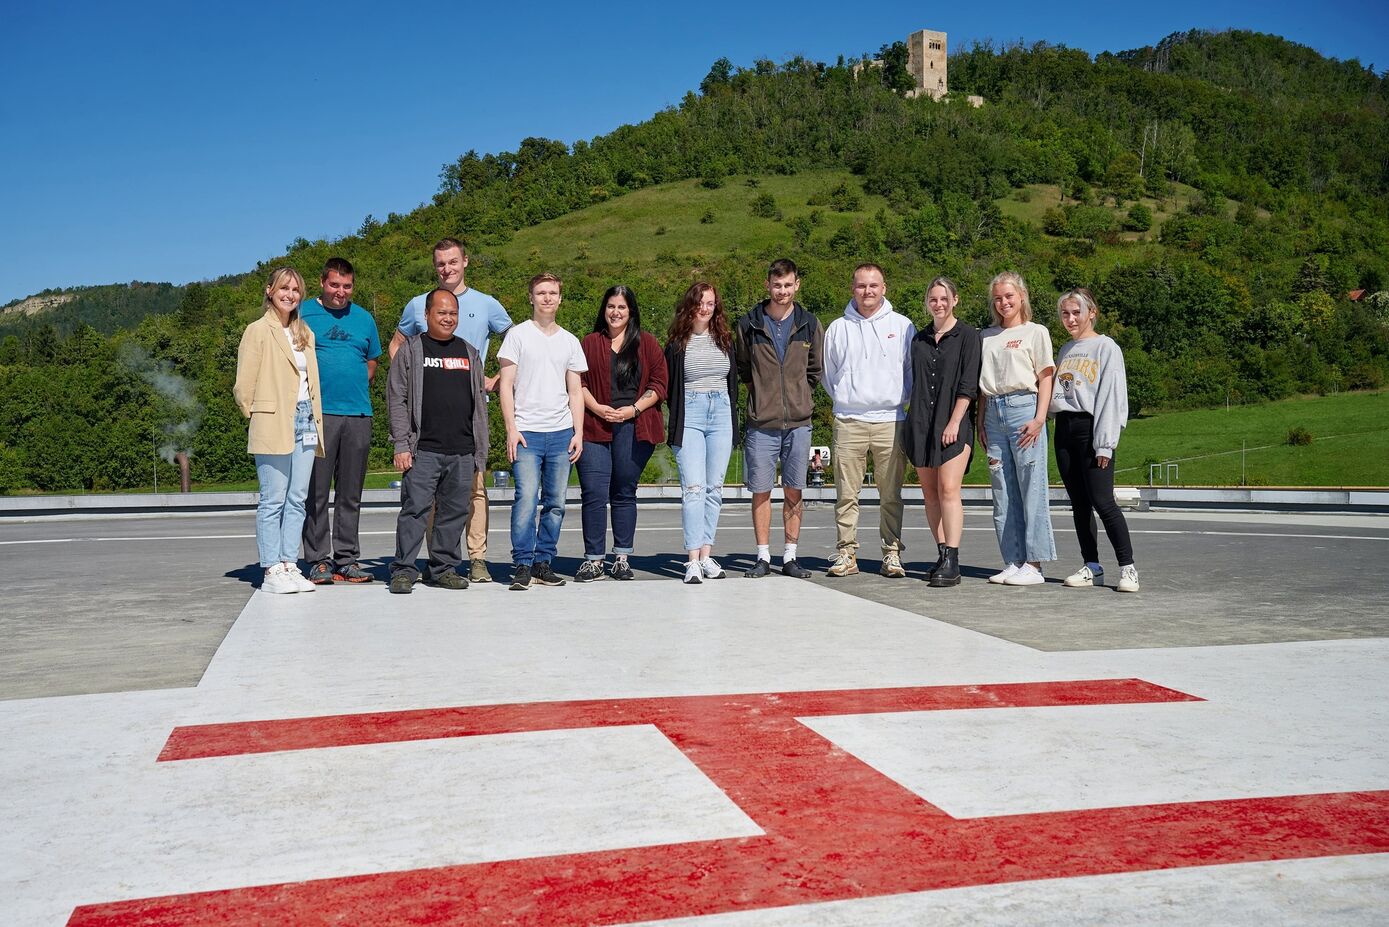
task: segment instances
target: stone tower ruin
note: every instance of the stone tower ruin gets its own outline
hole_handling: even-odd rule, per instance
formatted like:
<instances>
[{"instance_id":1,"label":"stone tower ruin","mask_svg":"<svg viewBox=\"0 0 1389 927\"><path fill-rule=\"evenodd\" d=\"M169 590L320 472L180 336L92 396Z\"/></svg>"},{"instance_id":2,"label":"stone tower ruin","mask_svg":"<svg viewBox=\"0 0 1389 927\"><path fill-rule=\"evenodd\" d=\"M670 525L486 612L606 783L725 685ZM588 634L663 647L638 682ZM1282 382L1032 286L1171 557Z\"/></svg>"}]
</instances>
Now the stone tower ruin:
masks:
<instances>
[{"instance_id":1,"label":"stone tower ruin","mask_svg":"<svg viewBox=\"0 0 1389 927\"><path fill-rule=\"evenodd\" d=\"M938 31L920 30L908 36L908 71L915 81L916 89L909 94L913 96L927 95L938 101L948 93L947 68L947 33Z\"/></svg>"}]
</instances>

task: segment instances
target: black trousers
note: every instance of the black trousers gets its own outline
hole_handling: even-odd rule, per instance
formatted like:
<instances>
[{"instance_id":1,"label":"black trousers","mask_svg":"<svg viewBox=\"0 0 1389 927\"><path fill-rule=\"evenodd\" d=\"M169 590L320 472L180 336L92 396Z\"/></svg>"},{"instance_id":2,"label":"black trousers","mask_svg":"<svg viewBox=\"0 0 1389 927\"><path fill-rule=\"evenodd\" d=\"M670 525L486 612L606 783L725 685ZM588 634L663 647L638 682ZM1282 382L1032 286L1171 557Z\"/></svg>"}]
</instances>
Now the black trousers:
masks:
<instances>
[{"instance_id":1,"label":"black trousers","mask_svg":"<svg viewBox=\"0 0 1389 927\"><path fill-rule=\"evenodd\" d=\"M1096 518L1097 514L1113 547L1119 566L1134 563L1131 540L1125 519L1114 497L1114 459L1103 469L1097 465L1093 445L1093 418L1090 414L1062 412L1057 414L1054 443L1058 468L1071 502L1074 523L1083 559L1087 562L1099 562Z\"/></svg>"},{"instance_id":2,"label":"black trousers","mask_svg":"<svg viewBox=\"0 0 1389 927\"><path fill-rule=\"evenodd\" d=\"M312 563L330 560L335 567L344 568L358 561L360 556L359 517L372 433L372 416L341 416L324 414L323 419L323 444L325 456L314 460L307 499L303 536L305 559ZM330 545L329 487L334 489Z\"/></svg>"},{"instance_id":3,"label":"black trousers","mask_svg":"<svg viewBox=\"0 0 1389 927\"><path fill-rule=\"evenodd\" d=\"M419 449L413 456L413 466L403 474L401 482L401 506L397 521L395 558L390 565L391 575L404 571L417 575L415 559L425 535L427 521L434 512L428 555L428 577L436 577L459 566L462 557L461 540L470 507L474 468L474 455L441 454Z\"/></svg>"}]
</instances>

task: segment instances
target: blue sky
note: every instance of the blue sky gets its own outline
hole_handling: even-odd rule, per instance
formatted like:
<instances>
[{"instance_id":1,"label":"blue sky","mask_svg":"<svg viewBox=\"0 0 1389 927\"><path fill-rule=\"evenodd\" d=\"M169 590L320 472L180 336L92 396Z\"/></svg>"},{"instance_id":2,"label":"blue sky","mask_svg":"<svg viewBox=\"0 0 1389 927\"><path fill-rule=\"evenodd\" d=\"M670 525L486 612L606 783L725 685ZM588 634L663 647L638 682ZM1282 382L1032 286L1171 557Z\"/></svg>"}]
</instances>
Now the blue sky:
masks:
<instances>
[{"instance_id":1,"label":"blue sky","mask_svg":"<svg viewBox=\"0 0 1389 927\"><path fill-rule=\"evenodd\" d=\"M1389 68L1375 56L1389 30L1387 5L1361 2L1319 3L1309 21L1278 3L1018 3L939 5L937 14L918 3L842 4L811 1L782 5L711 0L674 12L663 4L337 2L71 3L27 4L6 0L0 21L0 304L48 287L144 280L183 282L239 272L278 254L295 238L334 238L354 231L366 214L404 213L433 196L440 166L472 147L482 152L512 149L529 134L571 141L598 135L678 102L722 55L743 66L759 58L856 56L922 27L946 30L953 48L978 40L1044 40L1096 52L1153 44L1170 32L1192 28L1246 28L1283 35L1332 56Z\"/></svg>"}]
</instances>

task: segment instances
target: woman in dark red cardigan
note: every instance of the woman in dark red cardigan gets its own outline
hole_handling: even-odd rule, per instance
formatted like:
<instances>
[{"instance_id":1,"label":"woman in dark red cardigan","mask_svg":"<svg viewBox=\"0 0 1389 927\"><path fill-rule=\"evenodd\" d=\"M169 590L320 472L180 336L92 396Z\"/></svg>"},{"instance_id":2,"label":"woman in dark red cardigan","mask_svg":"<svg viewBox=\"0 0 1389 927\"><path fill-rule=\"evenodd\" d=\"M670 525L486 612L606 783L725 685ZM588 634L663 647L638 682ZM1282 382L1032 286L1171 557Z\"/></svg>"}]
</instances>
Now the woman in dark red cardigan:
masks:
<instances>
[{"instance_id":1,"label":"woman in dark red cardigan","mask_svg":"<svg viewBox=\"0 0 1389 927\"><path fill-rule=\"evenodd\" d=\"M640 314L635 294L624 285L609 287L601 299L593 331L580 342L589 370L581 375L585 408L583 427L584 448L577 465L581 487L585 560L576 575L576 582L588 582L605 578L605 546L609 508L611 512L614 561L609 574L615 579L628 580L634 578L627 558L634 548L636 517L636 488L642 472L656 445L662 442L664 428L659 406L667 395L667 367L657 338L641 330Z\"/></svg>"}]
</instances>

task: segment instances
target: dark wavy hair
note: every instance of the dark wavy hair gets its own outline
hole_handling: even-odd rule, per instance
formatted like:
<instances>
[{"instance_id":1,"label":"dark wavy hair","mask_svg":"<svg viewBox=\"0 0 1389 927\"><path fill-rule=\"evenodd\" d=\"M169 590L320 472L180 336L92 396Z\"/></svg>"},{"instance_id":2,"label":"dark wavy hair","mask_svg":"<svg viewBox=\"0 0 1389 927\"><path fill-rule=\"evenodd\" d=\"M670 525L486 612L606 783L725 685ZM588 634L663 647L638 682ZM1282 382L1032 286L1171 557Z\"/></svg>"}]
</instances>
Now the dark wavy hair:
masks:
<instances>
[{"instance_id":1,"label":"dark wavy hair","mask_svg":"<svg viewBox=\"0 0 1389 927\"><path fill-rule=\"evenodd\" d=\"M696 282L687 289L678 304L668 335L668 344L677 344L681 350L685 348L693 332L695 313L705 292L713 292L715 299L715 308L709 324L709 332L716 345L727 355L732 356L732 334L722 300L716 288L707 282Z\"/></svg>"},{"instance_id":2,"label":"dark wavy hair","mask_svg":"<svg viewBox=\"0 0 1389 927\"><path fill-rule=\"evenodd\" d=\"M600 299L593 329L594 333L607 334L606 305L614 296L621 296L629 308L629 317L623 343L615 359L616 378L613 386L615 392L619 387L628 391L636 391L640 381L639 347L641 334L640 313L635 293L626 285L615 285L608 288Z\"/></svg>"}]
</instances>

